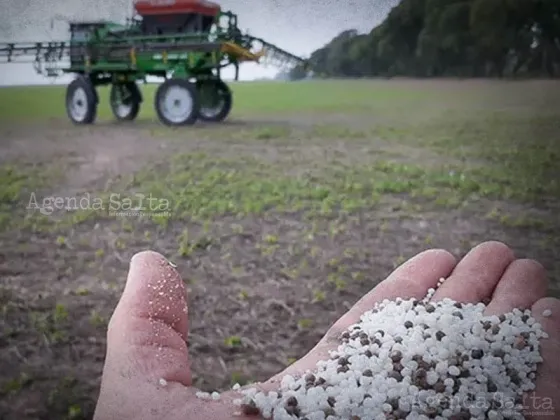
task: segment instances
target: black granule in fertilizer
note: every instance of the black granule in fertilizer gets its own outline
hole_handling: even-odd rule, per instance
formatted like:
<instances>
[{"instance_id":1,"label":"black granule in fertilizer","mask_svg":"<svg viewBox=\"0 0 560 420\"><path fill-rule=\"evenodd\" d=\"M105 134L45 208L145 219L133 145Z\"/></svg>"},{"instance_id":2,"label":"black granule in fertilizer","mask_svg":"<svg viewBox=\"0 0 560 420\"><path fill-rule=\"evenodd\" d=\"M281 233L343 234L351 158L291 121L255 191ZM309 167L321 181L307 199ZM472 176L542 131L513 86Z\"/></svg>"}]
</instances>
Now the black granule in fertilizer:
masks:
<instances>
[{"instance_id":1,"label":"black granule in fertilizer","mask_svg":"<svg viewBox=\"0 0 560 420\"><path fill-rule=\"evenodd\" d=\"M387 375L387 377L395 379L398 382L402 381L403 377L401 373L398 371L392 370L394 371L390 371Z\"/></svg>"},{"instance_id":2,"label":"black granule in fertilizer","mask_svg":"<svg viewBox=\"0 0 560 420\"><path fill-rule=\"evenodd\" d=\"M484 353L483 351L479 349L474 349L476 350L472 350L471 355L472 358L475 359L481 359L483 357Z\"/></svg>"},{"instance_id":3,"label":"black granule in fertilizer","mask_svg":"<svg viewBox=\"0 0 560 420\"><path fill-rule=\"evenodd\" d=\"M446 387L442 380L439 380L434 384L433 389L438 393L443 393L446 389Z\"/></svg>"},{"instance_id":4,"label":"black granule in fertilizer","mask_svg":"<svg viewBox=\"0 0 560 420\"><path fill-rule=\"evenodd\" d=\"M398 372L402 371L404 367L400 362L395 362L397 363L393 363L393 369L394 371L398 371Z\"/></svg>"},{"instance_id":5,"label":"black granule in fertilizer","mask_svg":"<svg viewBox=\"0 0 560 420\"><path fill-rule=\"evenodd\" d=\"M260 414L261 413L259 408L257 407L255 402L254 401L250 401L249 403L241 405L241 409L243 413L243 414L251 416L256 416Z\"/></svg>"},{"instance_id":6,"label":"black granule in fertilizer","mask_svg":"<svg viewBox=\"0 0 560 420\"><path fill-rule=\"evenodd\" d=\"M502 349L496 349L495 351L494 349L493 356L496 357L504 359L502 358L504 358L506 354L504 350Z\"/></svg>"},{"instance_id":7,"label":"black granule in fertilizer","mask_svg":"<svg viewBox=\"0 0 560 420\"><path fill-rule=\"evenodd\" d=\"M403 356L401 351L396 350L396 351L391 352L391 354L390 356L393 362L398 362L402 360L402 356Z\"/></svg>"},{"instance_id":8,"label":"black granule in fertilizer","mask_svg":"<svg viewBox=\"0 0 560 420\"><path fill-rule=\"evenodd\" d=\"M456 317L457 317L462 320L463 318L464 320L462 313L458 311L456 311L451 314Z\"/></svg>"}]
</instances>

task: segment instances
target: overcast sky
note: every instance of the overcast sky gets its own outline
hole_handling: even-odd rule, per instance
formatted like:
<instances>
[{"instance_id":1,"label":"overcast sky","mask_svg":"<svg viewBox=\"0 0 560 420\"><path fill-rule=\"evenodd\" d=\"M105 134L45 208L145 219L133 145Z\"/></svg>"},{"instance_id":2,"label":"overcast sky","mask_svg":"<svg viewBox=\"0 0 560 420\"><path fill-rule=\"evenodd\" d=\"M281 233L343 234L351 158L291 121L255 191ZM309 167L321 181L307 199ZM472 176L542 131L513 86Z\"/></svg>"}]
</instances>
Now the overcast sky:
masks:
<instances>
[{"instance_id":1,"label":"overcast sky","mask_svg":"<svg viewBox=\"0 0 560 420\"><path fill-rule=\"evenodd\" d=\"M228 9L238 14L240 27L254 35L264 39L298 55L306 56L326 43L343 30L356 29L362 32L368 32L375 26L379 24L398 0L343 0L339 2L324 0L222 0L218 2L224 9ZM122 21L131 15L132 0L0 0L0 42L35 41L62 41L68 38L66 25L63 19L78 20L90 20L103 19L117 21ZM0 64L0 85L12 84L45 83L45 79L35 74L31 64ZM274 76L279 69L253 64L245 64L241 67L240 78L246 80L262 77ZM231 78L231 72L223 76ZM50 28L54 17L54 28Z\"/></svg>"}]
</instances>

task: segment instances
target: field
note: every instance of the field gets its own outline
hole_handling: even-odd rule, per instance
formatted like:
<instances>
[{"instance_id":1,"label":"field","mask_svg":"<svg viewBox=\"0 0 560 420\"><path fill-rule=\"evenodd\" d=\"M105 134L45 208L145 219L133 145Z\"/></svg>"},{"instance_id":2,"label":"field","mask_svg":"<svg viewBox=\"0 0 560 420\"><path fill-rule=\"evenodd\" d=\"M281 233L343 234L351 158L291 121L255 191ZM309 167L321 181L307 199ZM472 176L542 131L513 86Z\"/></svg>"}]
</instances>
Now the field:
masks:
<instances>
[{"instance_id":1,"label":"field","mask_svg":"<svg viewBox=\"0 0 560 420\"><path fill-rule=\"evenodd\" d=\"M306 353L338 317L404 260L427 248L443 247L460 256L482 240L500 240L514 248L518 256L536 258L549 270L553 295L560 297L560 82L366 80L283 83L234 83L234 111L227 123L176 129L162 127L154 118L152 85L143 88L145 103L138 122L127 124L112 122L105 89L100 92L102 104L97 124L89 127L73 127L65 116L63 87L24 87L0 89L0 354L0 419L90 419L93 414L104 356L106 326L123 287L130 257L144 248L159 251L176 263L188 286L192 327L189 339L196 385L205 390L223 389L235 383L266 379ZM95 204L117 203L125 212L126 198L137 204L142 195L153 198L168 214L116 217ZM57 199L79 198L70 212L59 209Z\"/></svg>"}]
</instances>

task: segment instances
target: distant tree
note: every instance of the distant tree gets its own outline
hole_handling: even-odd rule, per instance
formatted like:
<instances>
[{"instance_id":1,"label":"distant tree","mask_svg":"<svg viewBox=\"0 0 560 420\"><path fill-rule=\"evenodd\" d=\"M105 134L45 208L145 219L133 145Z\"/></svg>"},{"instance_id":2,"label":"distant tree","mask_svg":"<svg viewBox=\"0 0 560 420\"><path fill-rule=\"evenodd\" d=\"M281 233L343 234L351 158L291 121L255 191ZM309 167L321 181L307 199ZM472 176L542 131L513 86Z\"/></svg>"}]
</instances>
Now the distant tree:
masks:
<instances>
[{"instance_id":1,"label":"distant tree","mask_svg":"<svg viewBox=\"0 0 560 420\"><path fill-rule=\"evenodd\" d=\"M385 20L368 34L360 34L354 30L343 31L324 46L311 54L310 62L314 71L327 77L402 76L426 76L499 77L516 75L560 77L560 0L403 0L392 9ZM300 68L294 75L302 73Z\"/></svg>"}]
</instances>

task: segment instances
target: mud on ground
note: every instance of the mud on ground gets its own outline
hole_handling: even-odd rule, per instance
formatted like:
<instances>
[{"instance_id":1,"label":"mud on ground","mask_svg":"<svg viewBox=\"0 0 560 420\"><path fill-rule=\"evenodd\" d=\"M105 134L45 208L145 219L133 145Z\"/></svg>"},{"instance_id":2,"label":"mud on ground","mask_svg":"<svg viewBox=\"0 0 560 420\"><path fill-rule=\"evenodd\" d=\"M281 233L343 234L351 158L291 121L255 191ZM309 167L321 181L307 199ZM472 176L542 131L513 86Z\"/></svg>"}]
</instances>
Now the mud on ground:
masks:
<instances>
[{"instance_id":1,"label":"mud on ground","mask_svg":"<svg viewBox=\"0 0 560 420\"><path fill-rule=\"evenodd\" d=\"M91 214L59 224L54 230L24 220L18 209L12 207L16 221L0 235L0 307L2 311L0 339L0 419L90 419L93 414L104 357L106 326L124 285L128 262L133 253L146 249L157 250L174 261L188 285L191 323L189 342L196 385L206 390L221 390L235 383L266 379L306 353L338 317L404 260L429 247L443 247L460 256L479 241L493 239L507 242L520 256L536 258L550 271L553 294L557 294L560 269L559 243L553 232L558 226L558 202L545 190L537 201L522 197L505 179L489 182L495 171L481 172L492 159L476 153L459 155L434 141L441 133L432 119L400 132L372 124L370 116L298 116L261 120L239 117L224 127L199 126L183 130L167 130L149 122L121 126L102 122L87 128L72 127L64 121L42 125L2 127L1 162L34 171L40 162L44 177L56 180L37 187L38 196L79 196L84 193L103 194L112 191L153 193L182 202L166 224L136 217L120 218ZM466 175L487 188L476 188L449 179L456 175L439 169L443 164L465 169ZM321 184L327 185L325 193L309 199L302 191ZM292 197L299 206L288 211L275 205ZM33 187L26 187L18 199L20 207L26 204ZM338 211L345 196L353 203L346 214ZM219 194L239 193L220 202ZM249 206L261 196L263 206Z\"/></svg>"}]
</instances>

